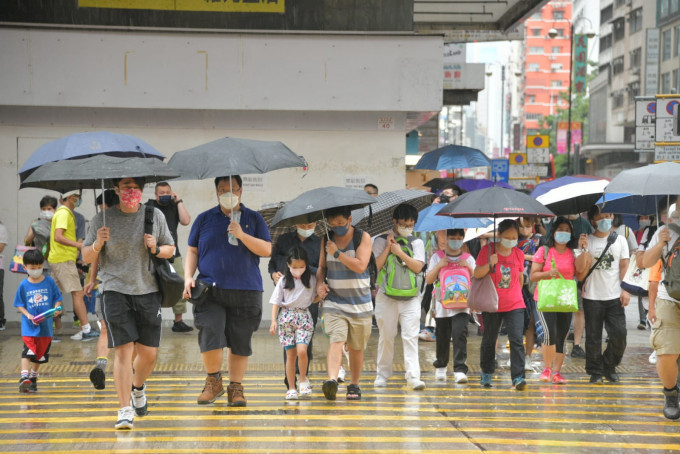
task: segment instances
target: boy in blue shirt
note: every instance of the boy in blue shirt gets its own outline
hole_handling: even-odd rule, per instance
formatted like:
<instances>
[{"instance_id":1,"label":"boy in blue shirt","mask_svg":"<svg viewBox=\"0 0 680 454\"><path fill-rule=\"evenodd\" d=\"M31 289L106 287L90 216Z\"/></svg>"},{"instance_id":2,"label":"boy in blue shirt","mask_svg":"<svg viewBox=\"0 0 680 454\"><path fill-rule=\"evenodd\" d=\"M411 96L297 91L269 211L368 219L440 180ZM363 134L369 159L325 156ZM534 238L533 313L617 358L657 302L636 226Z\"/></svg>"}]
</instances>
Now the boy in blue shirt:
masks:
<instances>
[{"instance_id":1,"label":"boy in blue shirt","mask_svg":"<svg viewBox=\"0 0 680 454\"><path fill-rule=\"evenodd\" d=\"M48 362L50 347L53 333L52 320L48 318L39 323L35 323L34 317L48 310L61 305L62 296L53 278L43 275L44 258L41 252L37 250L29 250L24 254L23 261L28 274L27 278L20 283L15 296L14 305L22 313L21 332L24 345L21 362L21 376L19 384L19 391L23 393L30 393L37 392L38 369L40 364ZM62 311L57 311L54 315L59 315Z\"/></svg>"}]
</instances>

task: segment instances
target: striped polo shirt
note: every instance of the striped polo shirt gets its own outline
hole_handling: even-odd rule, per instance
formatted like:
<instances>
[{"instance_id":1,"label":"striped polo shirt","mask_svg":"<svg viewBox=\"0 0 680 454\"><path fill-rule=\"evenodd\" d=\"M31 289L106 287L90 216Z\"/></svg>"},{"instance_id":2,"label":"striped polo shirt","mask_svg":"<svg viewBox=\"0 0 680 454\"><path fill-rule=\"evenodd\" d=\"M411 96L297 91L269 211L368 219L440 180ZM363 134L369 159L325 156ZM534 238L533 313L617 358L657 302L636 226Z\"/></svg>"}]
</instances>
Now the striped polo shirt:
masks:
<instances>
[{"instance_id":1,"label":"striped polo shirt","mask_svg":"<svg viewBox=\"0 0 680 454\"><path fill-rule=\"evenodd\" d=\"M360 318L372 316L373 312L370 285L370 278L368 267L360 274L352 271L331 255L326 254L327 280L330 290L323 304L323 313L340 313L350 317ZM346 248L339 250L354 259L355 249L352 239Z\"/></svg>"}]
</instances>

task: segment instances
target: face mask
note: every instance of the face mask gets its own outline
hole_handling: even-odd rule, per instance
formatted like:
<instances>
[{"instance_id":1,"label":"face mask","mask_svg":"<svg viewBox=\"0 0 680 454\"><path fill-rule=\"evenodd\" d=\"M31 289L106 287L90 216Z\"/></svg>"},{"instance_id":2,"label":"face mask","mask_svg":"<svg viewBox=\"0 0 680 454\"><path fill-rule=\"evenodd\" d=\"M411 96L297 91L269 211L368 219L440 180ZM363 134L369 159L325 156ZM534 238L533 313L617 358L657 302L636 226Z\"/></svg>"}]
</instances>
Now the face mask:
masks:
<instances>
[{"instance_id":1,"label":"face mask","mask_svg":"<svg viewBox=\"0 0 680 454\"><path fill-rule=\"evenodd\" d=\"M462 240L448 240L448 245L450 249L454 250L458 250L461 248L462 248L464 241Z\"/></svg>"},{"instance_id":2,"label":"face mask","mask_svg":"<svg viewBox=\"0 0 680 454\"><path fill-rule=\"evenodd\" d=\"M397 231L400 236L403 237L408 237L412 234L414 229L412 228L397 227Z\"/></svg>"},{"instance_id":3,"label":"face mask","mask_svg":"<svg viewBox=\"0 0 680 454\"><path fill-rule=\"evenodd\" d=\"M515 247L518 243L518 241L517 240L501 239L501 241L500 241L503 246L507 248L511 248Z\"/></svg>"},{"instance_id":4,"label":"face mask","mask_svg":"<svg viewBox=\"0 0 680 454\"><path fill-rule=\"evenodd\" d=\"M76 208L80 206L82 202L82 199L81 198L77 198L79 199L75 202L74 207Z\"/></svg>"},{"instance_id":5,"label":"face mask","mask_svg":"<svg viewBox=\"0 0 680 454\"><path fill-rule=\"evenodd\" d=\"M555 233L554 238L555 242L559 244L566 244L570 241L571 237L571 232L559 231Z\"/></svg>"},{"instance_id":6,"label":"face mask","mask_svg":"<svg viewBox=\"0 0 680 454\"><path fill-rule=\"evenodd\" d=\"M167 205L171 202L172 198L172 196L170 195L162 195L160 196L159 197L159 203L163 205Z\"/></svg>"},{"instance_id":7,"label":"face mask","mask_svg":"<svg viewBox=\"0 0 680 454\"><path fill-rule=\"evenodd\" d=\"M142 194L142 190L135 188L125 188L120 190L120 203L129 208L134 208L141 202Z\"/></svg>"},{"instance_id":8,"label":"face mask","mask_svg":"<svg viewBox=\"0 0 680 454\"><path fill-rule=\"evenodd\" d=\"M307 238L314 234L315 230L316 229L305 229L297 228L297 234L304 238Z\"/></svg>"},{"instance_id":9,"label":"face mask","mask_svg":"<svg viewBox=\"0 0 680 454\"><path fill-rule=\"evenodd\" d=\"M605 233L610 231L612 226L612 219L604 218L606 219L602 219L597 222L597 230L602 233Z\"/></svg>"},{"instance_id":10,"label":"face mask","mask_svg":"<svg viewBox=\"0 0 680 454\"><path fill-rule=\"evenodd\" d=\"M293 268L289 266L289 271L290 269L291 274L294 278L299 279L304 273L306 269L307 268Z\"/></svg>"},{"instance_id":11,"label":"face mask","mask_svg":"<svg viewBox=\"0 0 680 454\"><path fill-rule=\"evenodd\" d=\"M493 240L494 243L498 243L501 242L501 238L499 237L494 237Z\"/></svg>"},{"instance_id":12,"label":"face mask","mask_svg":"<svg viewBox=\"0 0 680 454\"><path fill-rule=\"evenodd\" d=\"M648 227L651 225L651 221L649 220L641 220L640 219L639 224L640 229L643 229Z\"/></svg>"},{"instance_id":13,"label":"face mask","mask_svg":"<svg viewBox=\"0 0 680 454\"><path fill-rule=\"evenodd\" d=\"M51 220L54 214L54 212L49 210L42 210L40 214L40 218L48 220Z\"/></svg>"},{"instance_id":14,"label":"face mask","mask_svg":"<svg viewBox=\"0 0 680 454\"><path fill-rule=\"evenodd\" d=\"M36 279L40 277L43 273L43 269L26 269L27 274L32 278Z\"/></svg>"},{"instance_id":15,"label":"face mask","mask_svg":"<svg viewBox=\"0 0 680 454\"><path fill-rule=\"evenodd\" d=\"M331 227L331 230L337 235L342 237L343 236L347 234L349 230L349 228L346 224L341 226L335 226Z\"/></svg>"},{"instance_id":16,"label":"face mask","mask_svg":"<svg viewBox=\"0 0 680 454\"><path fill-rule=\"evenodd\" d=\"M231 210L239 205L239 200L238 196L230 192L227 192L219 196L219 201L221 206L227 210Z\"/></svg>"}]
</instances>

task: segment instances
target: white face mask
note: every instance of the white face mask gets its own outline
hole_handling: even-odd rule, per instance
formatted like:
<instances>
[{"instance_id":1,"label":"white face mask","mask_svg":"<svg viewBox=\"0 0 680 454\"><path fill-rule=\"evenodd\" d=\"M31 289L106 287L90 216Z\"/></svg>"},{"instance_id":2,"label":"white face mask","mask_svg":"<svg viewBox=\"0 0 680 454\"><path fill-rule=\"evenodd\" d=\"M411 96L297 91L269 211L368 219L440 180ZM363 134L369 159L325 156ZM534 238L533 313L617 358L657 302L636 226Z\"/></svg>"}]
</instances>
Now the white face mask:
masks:
<instances>
[{"instance_id":1,"label":"white face mask","mask_svg":"<svg viewBox=\"0 0 680 454\"><path fill-rule=\"evenodd\" d=\"M27 274L32 278L36 279L40 277L43 273L43 269L26 269Z\"/></svg>"},{"instance_id":2,"label":"white face mask","mask_svg":"<svg viewBox=\"0 0 680 454\"><path fill-rule=\"evenodd\" d=\"M643 229L650 226L651 225L651 221L649 220L641 220L640 219L639 224L640 229Z\"/></svg>"},{"instance_id":3,"label":"white face mask","mask_svg":"<svg viewBox=\"0 0 680 454\"><path fill-rule=\"evenodd\" d=\"M48 220L51 220L54 214L54 212L49 210L44 210L40 212L40 218Z\"/></svg>"},{"instance_id":4,"label":"white face mask","mask_svg":"<svg viewBox=\"0 0 680 454\"><path fill-rule=\"evenodd\" d=\"M306 269L307 268L293 268L289 266L289 271L290 269L291 274L294 278L299 279L304 273Z\"/></svg>"},{"instance_id":5,"label":"white face mask","mask_svg":"<svg viewBox=\"0 0 680 454\"><path fill-rule=\"evenodd\" d=\"M238 196L230 192L226 192L219 196L219 201L221 206L227 210L231 210L239 205L239 200Z\"/></svg>"},{"instance_id":6,"label":"white face mask","mask_svg":"<svg viewBox=\"0 0 680 454\"><path fill-rule=\"evenodd\" d=\"M297 234L304 238L307 238L314 234L315 230L316 229L305 229L297 228Z\"/></svg>"},{"instance_id":7,"label":"white face mask","mask_svg":"<svg viewBox=\"0 0 680 454\"><path fill-rule=\"evenodd\" d=\"M408 237L412 234L414 229L413 228L397 227L397 232L400 236L404 237Z\"/></svg>"}]
</instances>

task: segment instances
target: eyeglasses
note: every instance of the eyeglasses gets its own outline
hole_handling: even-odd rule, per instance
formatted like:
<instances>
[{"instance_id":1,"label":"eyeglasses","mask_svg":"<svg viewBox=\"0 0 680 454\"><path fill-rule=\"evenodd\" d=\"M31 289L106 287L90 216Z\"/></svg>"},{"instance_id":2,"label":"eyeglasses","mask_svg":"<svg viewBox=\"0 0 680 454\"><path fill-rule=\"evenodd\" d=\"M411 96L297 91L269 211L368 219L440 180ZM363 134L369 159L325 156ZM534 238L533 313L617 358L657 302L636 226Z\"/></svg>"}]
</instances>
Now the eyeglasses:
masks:
<instances>
[{"instance_id":1,"label":"eyeglasses","mask_svg":"<svg viewBox=\"0 0 680 454\"><path fill-rule=\"evenodd\" d=\"M414 228L415 224L416 223L408 224L397 223L397 227L401 228L405 228L409 229L410 228Z\"/></svg>"}]
</instances>

